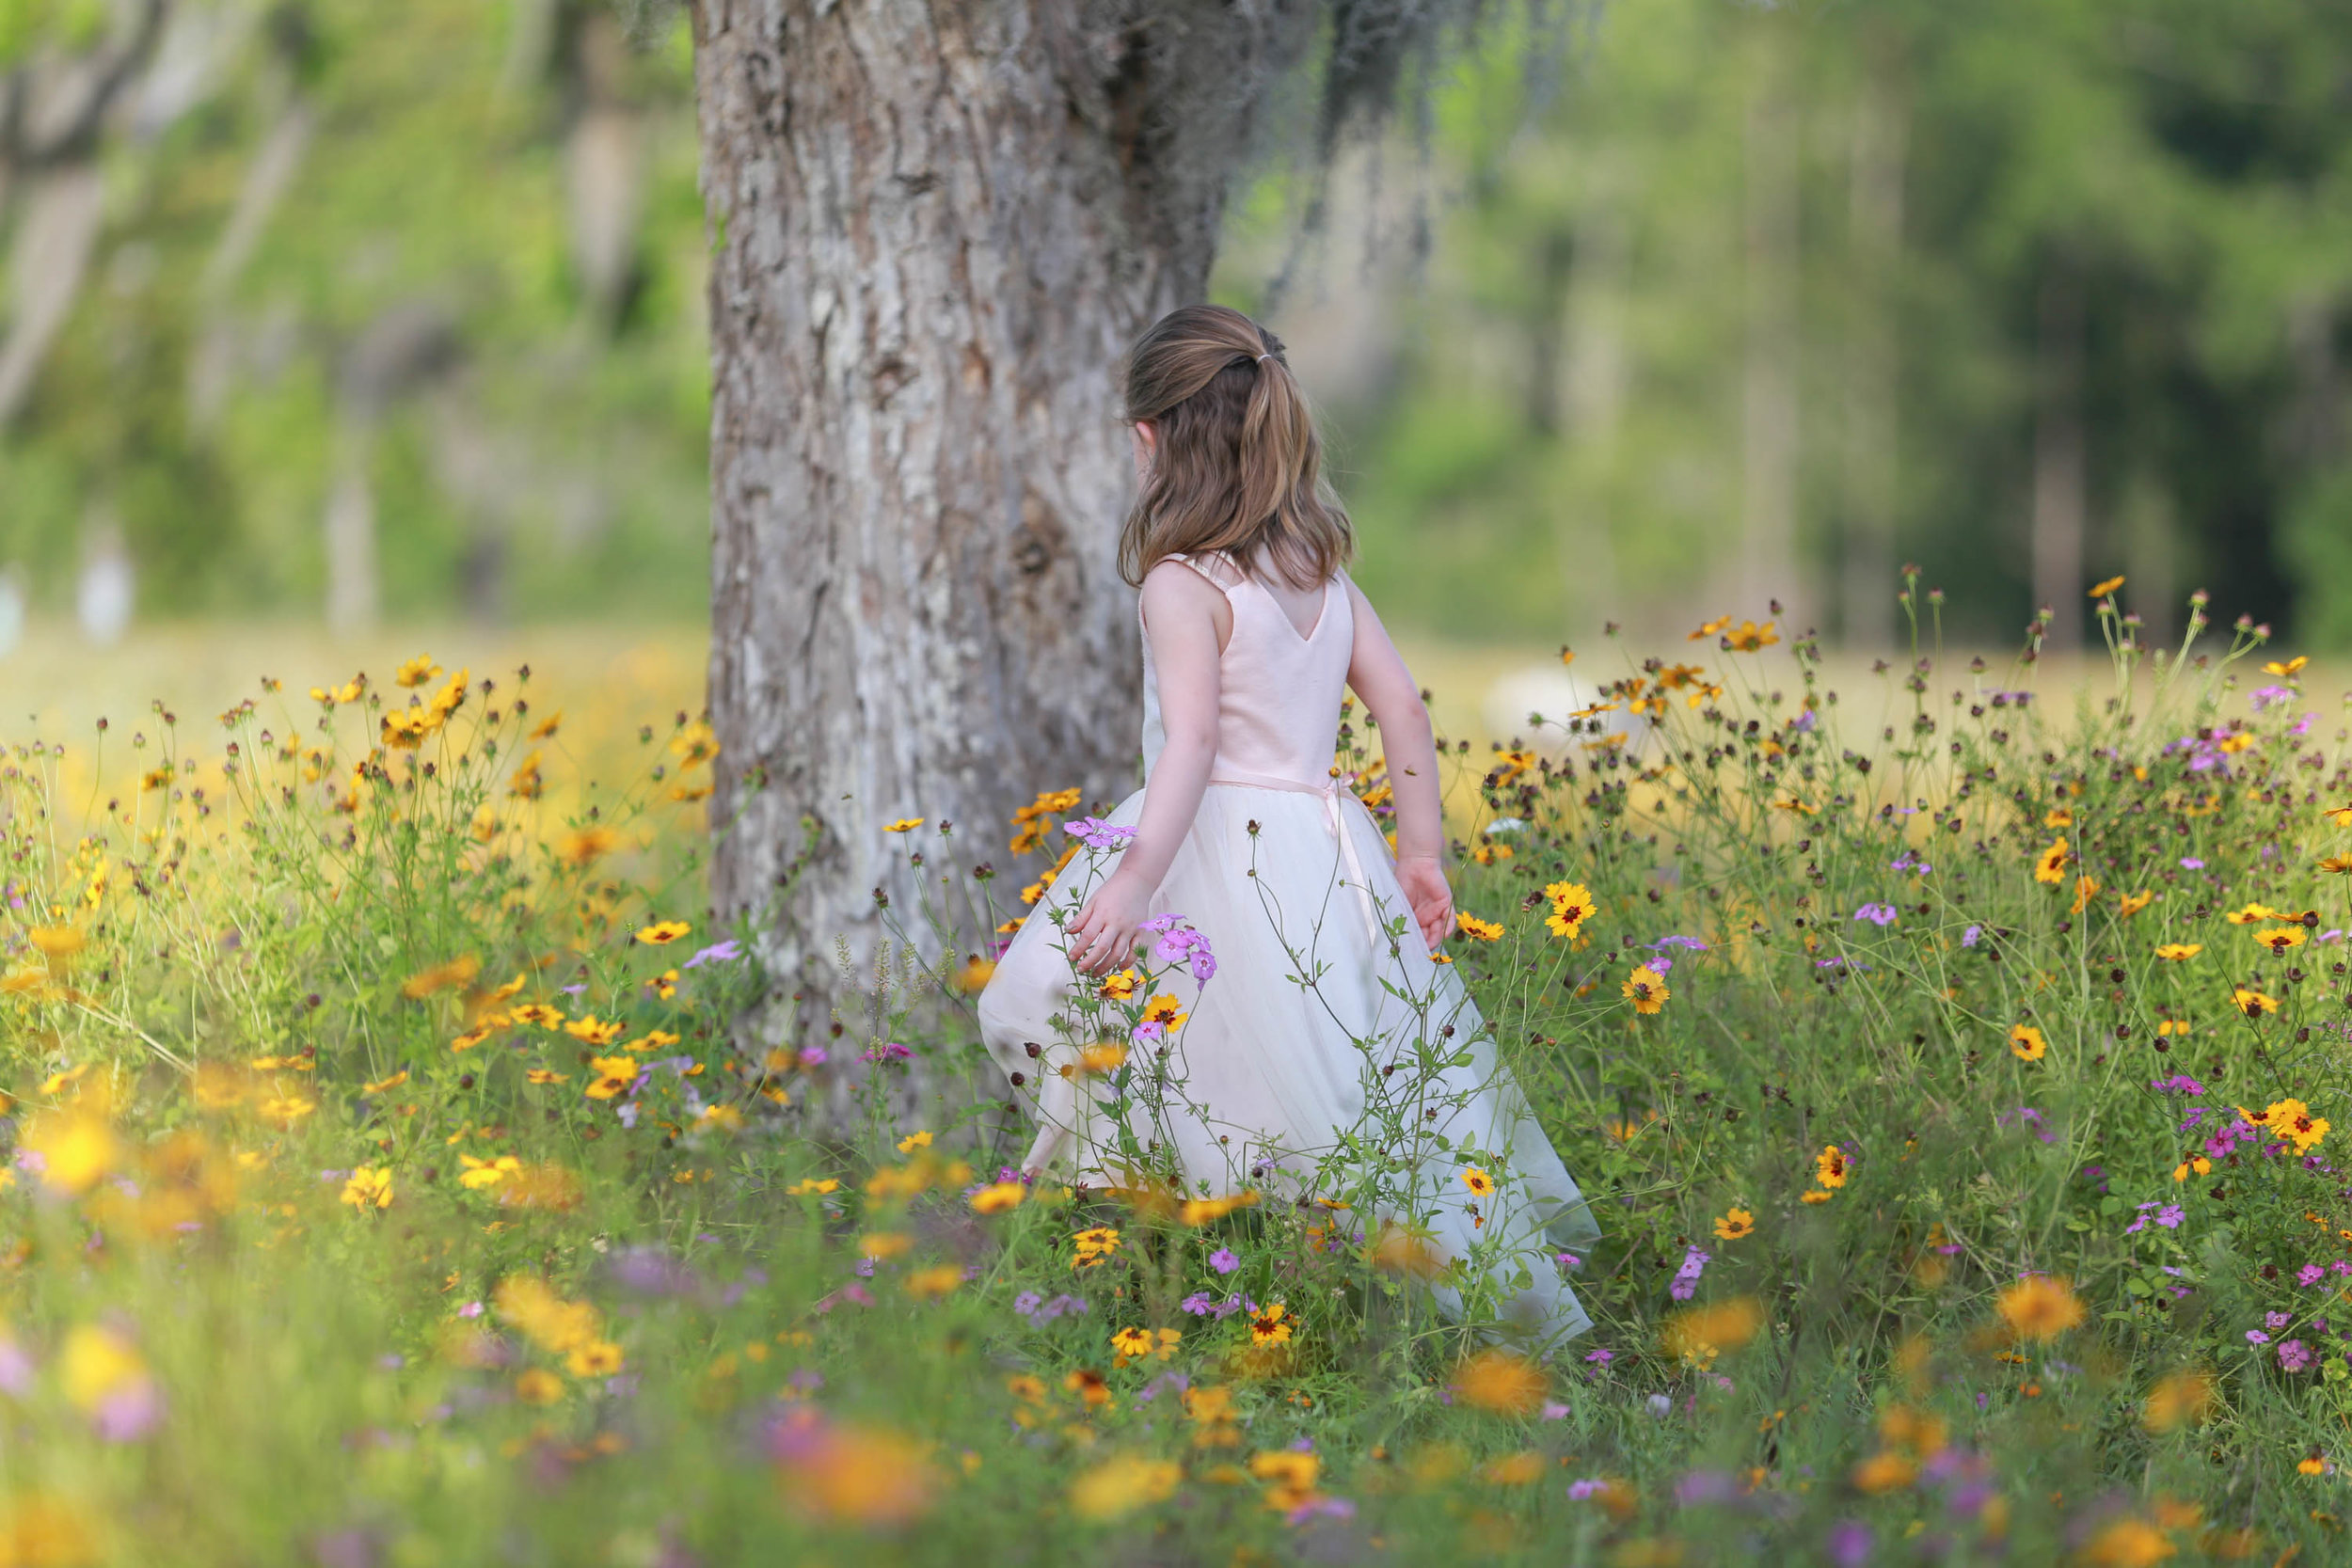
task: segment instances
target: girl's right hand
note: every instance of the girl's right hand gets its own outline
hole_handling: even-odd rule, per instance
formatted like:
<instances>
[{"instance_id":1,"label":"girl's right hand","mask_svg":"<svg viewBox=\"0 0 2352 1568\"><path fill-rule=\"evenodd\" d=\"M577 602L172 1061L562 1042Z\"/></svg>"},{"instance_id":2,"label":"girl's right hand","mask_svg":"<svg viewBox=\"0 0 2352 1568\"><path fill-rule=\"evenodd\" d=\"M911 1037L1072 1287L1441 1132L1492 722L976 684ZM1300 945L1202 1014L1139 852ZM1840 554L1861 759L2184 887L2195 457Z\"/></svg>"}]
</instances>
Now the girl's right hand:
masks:
<instances>
[{"instance_id":1,"label":"girl's right hand","mask_svg":"<svg viewBox=\"0 0 2352 1568\"><path fill-rule=\"evenodd\" d=\"M1115 972L1134 958L1149 895L1136 881L1115 871L1094 893L1067 929L1067 951L1070 961L1078 972L1097 976Z\"/></svg>"},{"instance_id":2,"label":"girl's right hand","mask_svg":"<svg viewBox=\"0 0 2352 1568\"><path fill-rule=\"evenodd\" d=\"M1450 887L1436 856L1415 856L1400 859L1396 864L1397 877L1429 951L1436 954L1454 927L1454 911Z\"/></svg>"}]
</instances>

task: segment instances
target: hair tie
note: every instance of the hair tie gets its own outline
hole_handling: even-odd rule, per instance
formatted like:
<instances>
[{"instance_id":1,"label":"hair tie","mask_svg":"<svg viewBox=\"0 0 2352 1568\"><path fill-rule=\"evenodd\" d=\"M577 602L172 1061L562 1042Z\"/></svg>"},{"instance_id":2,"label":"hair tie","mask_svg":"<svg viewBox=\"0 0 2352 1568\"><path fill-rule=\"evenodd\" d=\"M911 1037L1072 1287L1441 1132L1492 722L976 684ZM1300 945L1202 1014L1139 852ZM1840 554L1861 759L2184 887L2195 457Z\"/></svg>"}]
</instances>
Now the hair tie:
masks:
<instances>
[{"instance_id":1,"label":"hair tie","mask_svg":"<svg viewBox=\"0 0 2352 1568\"><path fill-rule=\"evenodd\" d=\"M1256 362L1262 362L1275 356L1270 353L1265 353L1256 356Z\"/></svg>"}]
</instances>

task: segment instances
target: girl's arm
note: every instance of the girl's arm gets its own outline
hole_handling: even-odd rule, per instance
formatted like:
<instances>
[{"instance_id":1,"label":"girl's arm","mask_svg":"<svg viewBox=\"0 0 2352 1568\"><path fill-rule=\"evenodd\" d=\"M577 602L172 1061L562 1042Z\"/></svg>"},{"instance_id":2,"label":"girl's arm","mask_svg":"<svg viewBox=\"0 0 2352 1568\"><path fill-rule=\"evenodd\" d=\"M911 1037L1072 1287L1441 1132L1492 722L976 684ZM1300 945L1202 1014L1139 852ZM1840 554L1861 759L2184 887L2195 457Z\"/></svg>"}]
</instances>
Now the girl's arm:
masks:
<instances>
[{"instance_id":1,"label":"girl's arm","mask_svg":"<svg viewBox=\"0 0 2352 1568\"><path fill-rule=\"evenodd\" d=\"M1150 896L1159 886L1197 816L1216 752L1220 653L1231 631L1231 608L1223 593L1197 571L1178 562L1163 562L1148 575L1140 590L1144 621L1152 654L1165 741L1148 782L1136 836L1122 851L1117 866L1089 900L1068 930L1070 959L1083 973L1100 974L1114 971L1131 959Z\"/></svg>"},{"instance_id":2,"label":"girl's arm","mask_svg":"<svg viewBox=\"0 0 2352 1568\"><path fill-rule=\"evenodd\" d=\"M1397 873L1426 944L1434 952L1450 933L1454 923L1451 895L1439 860L1443 840L1438 759L1431 722L1414 679L1368 600L1350 579L1345 579L1356 627L1347 680L1379 727L1395 805Z\"/></svg>"}]
</instances>

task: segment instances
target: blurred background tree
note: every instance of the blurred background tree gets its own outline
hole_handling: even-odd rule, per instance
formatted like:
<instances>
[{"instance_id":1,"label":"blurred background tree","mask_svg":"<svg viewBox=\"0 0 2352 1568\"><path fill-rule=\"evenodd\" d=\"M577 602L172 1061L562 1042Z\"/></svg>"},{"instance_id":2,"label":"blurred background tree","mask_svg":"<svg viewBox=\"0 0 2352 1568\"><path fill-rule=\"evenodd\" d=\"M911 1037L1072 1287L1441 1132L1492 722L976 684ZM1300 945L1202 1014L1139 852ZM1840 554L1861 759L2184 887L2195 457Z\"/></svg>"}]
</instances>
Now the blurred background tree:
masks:
<instances>
[{"instance_id":1,"label":"blurred background tree","mask_svg":"<svg viewBox=\"0 0 2352 1568\"><path fill-rule=\"evenodd\" d=\"M0 1L0 224L10 290L0 327L0 562L24 564L36 601L61 607L85 559L119 539L136 565L147 613L286 612L359 627L380 617L698 616L707 598L702 233L685 40L673 31L633 48L615 11L586 0L425 0L392 8L334 0Z\"/></svg>"},{"instance_id":2,"label":"blurred background tree","mask_svg":"<svg viewBox=\"0 0 2352 1568\"><path fill-rule=\"evenodd\" d=\"M1360 578L1398 621L1457 637L1524 644L1781 596L1803 618L1865 645L1893 637L1892 565L1919 560L1970 636L2007 641L2038 602L2074 623L2088 579L2125 571L2152 622L2192 586L2314 642L2352 643L2352 482L2343 369L2352 340L2352 11L2289 0L1993 0L1956 8L1910 0L1616 0L1583 16L1555 92L1531 103L1518 40L1500 39L1335 189L1327 241L1297 266L1295 176L1277 171L1230 214L1219 296L1269 309L1332 412L1366 546ZM20 567L37 610L68 610L85 566L116 554L135 564L141 614L416 619L699 618L707 607L706 248L683 22L633 25L601 0L0 0L0 576Z\"/></svg>"}]
</instances>

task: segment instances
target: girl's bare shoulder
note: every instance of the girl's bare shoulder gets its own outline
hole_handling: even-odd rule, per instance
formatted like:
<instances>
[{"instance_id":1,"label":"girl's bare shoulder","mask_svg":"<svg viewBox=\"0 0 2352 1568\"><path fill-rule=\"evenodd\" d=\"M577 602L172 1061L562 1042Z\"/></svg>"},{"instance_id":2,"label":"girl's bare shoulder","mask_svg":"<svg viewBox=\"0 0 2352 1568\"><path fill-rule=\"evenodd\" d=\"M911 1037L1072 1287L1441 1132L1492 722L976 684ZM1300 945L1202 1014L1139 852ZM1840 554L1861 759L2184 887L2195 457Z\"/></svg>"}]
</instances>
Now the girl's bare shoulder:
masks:
<instances>
[{"instance_id":1,"label":"girl's bare shoulder","mask_svg":"<svg viewBox=\"0 0 2352 1568\"><path fill-rule=\"evenodd\" d=\"M1206 617L1219 630L1220 641L1232 616L1226 591L1191 562L1171 558L1159 562L1146 575L1140 588L1141 608L1146 624L1168 625L1170 618Z\"/></svg>"}]
</instances>

